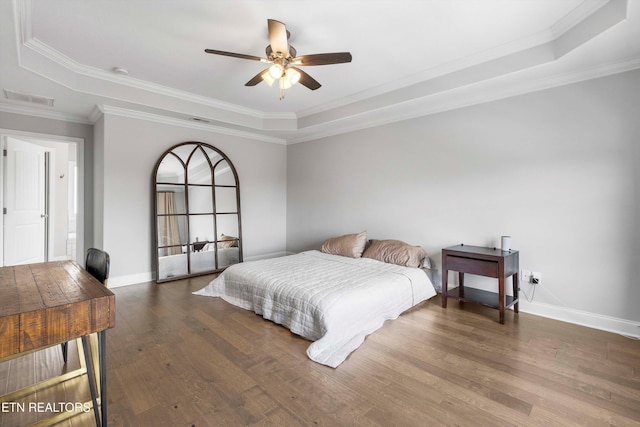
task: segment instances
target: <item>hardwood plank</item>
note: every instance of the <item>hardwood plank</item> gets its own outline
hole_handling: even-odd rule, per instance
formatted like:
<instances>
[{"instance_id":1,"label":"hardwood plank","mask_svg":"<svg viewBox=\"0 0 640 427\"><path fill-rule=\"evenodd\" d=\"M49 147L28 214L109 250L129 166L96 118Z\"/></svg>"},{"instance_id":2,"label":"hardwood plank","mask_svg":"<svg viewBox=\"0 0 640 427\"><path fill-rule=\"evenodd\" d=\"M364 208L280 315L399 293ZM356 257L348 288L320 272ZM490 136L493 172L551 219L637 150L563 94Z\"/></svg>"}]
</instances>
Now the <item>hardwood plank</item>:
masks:
<instances>
[{"instance_id":1,"label":"hardwood plank","mask_svg":"<svg viewBox=\"0 0 640 427\"><path fill-rule=\"evenodd\" d=\"M135 362L124 366L109 372L110 375L118 378L121 383L125 382L129 385L123 390L127 400L133 409L134 414L138 415L158 405L159 402L156 400L152 391L154 386L147 381L152 377L153 368L147 364L144 360L139 360Z\"/></svg>"}]
</instances>

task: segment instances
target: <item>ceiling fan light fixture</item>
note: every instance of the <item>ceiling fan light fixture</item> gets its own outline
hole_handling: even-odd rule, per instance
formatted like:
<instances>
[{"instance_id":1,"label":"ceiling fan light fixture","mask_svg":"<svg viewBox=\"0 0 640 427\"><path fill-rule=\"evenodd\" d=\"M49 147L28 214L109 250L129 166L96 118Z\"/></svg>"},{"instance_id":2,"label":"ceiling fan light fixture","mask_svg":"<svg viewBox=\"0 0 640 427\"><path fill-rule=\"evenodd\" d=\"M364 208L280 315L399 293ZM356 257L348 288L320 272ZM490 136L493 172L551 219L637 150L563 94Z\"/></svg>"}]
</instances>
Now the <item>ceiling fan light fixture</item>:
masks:
<instances>
[{"instance_id":1,"label":"ceiling fan light fixture","mask_svg":"<svg viewBox=\"0 0 640 427\"><path fill-rule=\"evenodd\" d=\"M295 66L312 66L348 63L352 61L351 52L342 52L326 53L298 56L296 49L288 43L290 34L282 22L272 19L268 19L269 43L265 50L266 58L250 55L211 49L205 49L206 53L256 61L272 64L269 68L264 69L246 82L244 86L253 87L265 80L270 87L277 81L280 91L280 99L284 99L284 91L299 82L304 86L312 91L320 88L321 84L308 74Z\"/></svg>"}]
</instances>

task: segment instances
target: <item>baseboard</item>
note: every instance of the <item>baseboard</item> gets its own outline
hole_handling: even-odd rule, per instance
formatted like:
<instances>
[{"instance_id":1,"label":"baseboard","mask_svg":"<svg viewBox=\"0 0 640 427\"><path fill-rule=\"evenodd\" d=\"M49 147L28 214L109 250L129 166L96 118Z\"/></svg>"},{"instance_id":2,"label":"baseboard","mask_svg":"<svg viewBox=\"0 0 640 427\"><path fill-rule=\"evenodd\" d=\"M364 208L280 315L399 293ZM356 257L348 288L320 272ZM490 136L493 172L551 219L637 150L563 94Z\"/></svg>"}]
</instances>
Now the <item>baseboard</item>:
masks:
<instances>
[{"instance_id":1,"label":"baseboard","mask_svg":"<svg viewBox=\"0 0 640 427\"><path fill-rule=\"evenodd\" d=\"M112 277L108 278L107 284L108 288L113 288L125 286L147 282L155 280L155 272L148 272L146 273L142 273L131 275Z\"/></svg>"},{"instance_id":2,"label":"baseboard","mask_svg":"<svg viewBox=\"0 0 640 427\"><path fill-rule=\"evenodd\" d=\"M640 322L633 321L602 315L569 308L536 302L530 303L521 300L519 310L523 312L574 324L614 333L635 338L640 338Z\"/></svg>"}]
</instances>

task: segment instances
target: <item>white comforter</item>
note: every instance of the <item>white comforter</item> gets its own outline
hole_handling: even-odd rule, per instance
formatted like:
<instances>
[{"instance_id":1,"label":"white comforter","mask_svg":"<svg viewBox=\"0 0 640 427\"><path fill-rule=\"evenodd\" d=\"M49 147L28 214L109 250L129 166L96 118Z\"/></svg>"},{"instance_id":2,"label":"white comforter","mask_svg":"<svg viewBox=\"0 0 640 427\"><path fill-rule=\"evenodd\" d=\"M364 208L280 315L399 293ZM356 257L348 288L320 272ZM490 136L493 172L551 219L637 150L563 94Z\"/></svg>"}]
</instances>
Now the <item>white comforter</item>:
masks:
<instances>
[{"instance_id":1,"label":"white comforter","mask_svg":"<svg viewBox=\"0 0 640 427\"><path fill-rule=\"evenodd\" d=\"M265 318L285 326L293 332L314 342L306 349L309 359L335 368L343 362L349 354L360 346L367 335L380 328L386 319L396 319L401 313L436 294L434 287L425 273L419 269L398 266L366 258L350 258L327 254L317 251L308 251L293 255L271 259L241 263L231 266L204 288L196 292L197 295L218 296L230 303L261 315Z\"/></svg>"}]
</instances>

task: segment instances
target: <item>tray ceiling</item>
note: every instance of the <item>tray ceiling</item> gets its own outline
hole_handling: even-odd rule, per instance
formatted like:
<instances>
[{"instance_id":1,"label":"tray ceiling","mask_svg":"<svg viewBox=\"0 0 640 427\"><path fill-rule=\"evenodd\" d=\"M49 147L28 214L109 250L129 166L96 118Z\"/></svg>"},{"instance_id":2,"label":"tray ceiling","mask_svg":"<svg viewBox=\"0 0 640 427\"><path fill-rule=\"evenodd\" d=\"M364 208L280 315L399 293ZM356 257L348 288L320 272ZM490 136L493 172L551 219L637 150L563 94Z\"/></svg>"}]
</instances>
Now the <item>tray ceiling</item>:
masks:
<instances>
[{"instance_id":1,"label":"tray ceiling","mask_svg":"<svg viewBox=\"0 0 640 427\"><path fill-rule=\"evenodd\" d=\"M1 80L3 90L55 99L53 107L38 106L4 98L0 100L0 109L91 122L100 113L122 114L147 119L172 121L277 142L297 142L548 87L640 67L640 4L623 0L488 0L342 1L278 0L267 2L244 1L64 0L13 0L0 3ZM243 84L266 66L258 62L205 54L206 48L263 56L268 43L267 18L283 21L291 33L290 42L300 54L351 51L353 63L305 68L323 87L313 92L299 84L287 90L285 100L279 100L277 88L263 83L251 88ZM128 71L127 76L113 72L118 66Z\"/></svg>"}]
</instances>

